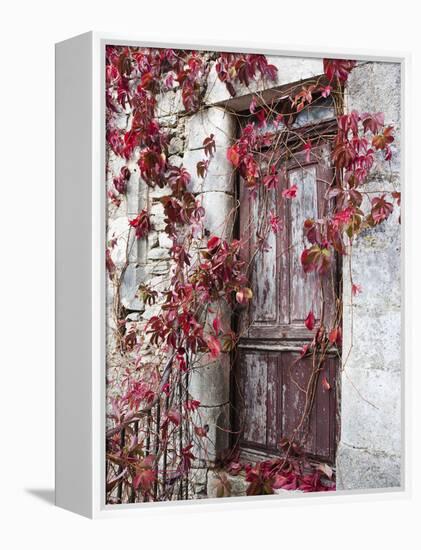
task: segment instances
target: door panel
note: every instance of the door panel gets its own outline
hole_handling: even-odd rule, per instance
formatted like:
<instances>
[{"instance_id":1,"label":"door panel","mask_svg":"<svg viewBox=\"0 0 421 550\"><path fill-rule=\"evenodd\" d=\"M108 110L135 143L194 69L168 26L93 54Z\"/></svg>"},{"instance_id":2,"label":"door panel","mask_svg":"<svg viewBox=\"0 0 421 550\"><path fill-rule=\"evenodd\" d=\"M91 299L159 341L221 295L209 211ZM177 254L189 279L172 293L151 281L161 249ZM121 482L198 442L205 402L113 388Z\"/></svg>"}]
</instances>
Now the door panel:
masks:
<instances>
[{"instance_id":1,"label":"door panel","mask_svg":"<svg viewBox=\"0 0 421 550\"><path fill-rule=\"evenodd\" d=\"M311 357L301 360L299 352L291 351L287 352L251 350L241 349L237 363L242 366L237 371L237 404L239 412L236 428L241 434L240 447L251 451L266 452L270 455L277 454L279 441L284 438L304 439L303 449L312 457L332 463L334 462L336 441L336 395L335 372L337 361L334 357L327 357L322 374L318 379L315 400L308 424L304 425L298 433L294 433L301 420L305 402L305 394L297 387L306 388L311 371ZM331 389L326 389L323 380L328 383Z\"/></svg>"},{"instance_id":2,"label":"door panel","mask_svg":"<svg viewBox=\"0 0 421 550\"><path fill-rule=\"evenodd\" d=\"M304 274L300 259L304 247L303 224L306 218L317 219L324 215L326 189L334 176L328 162L330 145L326 142L312 149L311 159L307 159L305 153L298 153L292 161L284 163L285 169L279 176L279 187L266 194L259 189L256 197L250 200L246 186L240 184L240 237L247 241L244 258L247 263L252 262L249 277L254 299L240 313L239 324L242 335L235 364L235 429L240 435L240 447L243 451L271 455L279 453L279 441L284 437L302 440L305 451L318 460L334 462L337 436L337 398L336 373L339 363L339 354L327 356L318 375L314 403L308 422L297 431L306 405L306 389L312 370L312 357L301 358L301 347L313 339L315 331L309 331L303 324L310 310L320 319L320 279L313 274ZM258 249L259 222L264 212L272 212L286 222L284 228L275 235L272 231L267 235L264 250ZM328 275L329 284L324 285L326 325L330 324L334 315L338 273L335 263ZM297 184L297 196L293 199L281 198L282 191Z\"/></svg>"}]
</instances>

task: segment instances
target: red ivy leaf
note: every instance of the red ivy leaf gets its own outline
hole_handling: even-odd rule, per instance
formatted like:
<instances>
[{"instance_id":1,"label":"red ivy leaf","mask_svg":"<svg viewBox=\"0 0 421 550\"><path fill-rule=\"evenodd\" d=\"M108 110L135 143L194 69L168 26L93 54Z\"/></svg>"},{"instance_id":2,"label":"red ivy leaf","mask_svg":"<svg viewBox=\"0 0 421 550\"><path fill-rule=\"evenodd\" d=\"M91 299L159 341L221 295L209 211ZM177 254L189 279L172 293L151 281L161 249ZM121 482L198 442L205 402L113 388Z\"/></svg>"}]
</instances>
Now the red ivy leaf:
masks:
<instances>
[{"instance_id":1,"label":"red ivy leaf","mask_svg":"<svg viewBox=\"0 0 421 550\"><path fill-rule=\"evenodd\" d=\"M181 417L180 412L174 409L170 409L167 413L167 419L176 426L178 426L179 425L181 421Z\"/></svg>"},{"instance_id":2,"label":"red ivy leaf","mask_svg":"<svg viewBox=\"0 0 421 550\"><path fill-rule=\"evenodd\" d=\"M196 170L198 177L204 178L206 175L208 168L209 160L201 160L203 161L199 161L196 166Z\"/></svg>"},{"instance_id":3,"label":"red ivy leaf","mask_svg":"<svg viewBox=\"0 0 421 550\"><path fill-rule=\"evenodd\" d=\"M282 196L286 198L291 199L295 198L297 193L297 185L294 185L289 188L282 191Z\"/></svg>"},{"instance_id":4,"label":"red ivy leaf","mask_svg":"<svg viewBox=\"0 0 421 550\"><path fill-rule=\"evenodd\" d=\"M324 72L331 82L334 78L339 78L339 81L343 83L347 81L349 74L356 64L356 62L351 60L335 59L323 59Z\"/></svg>"},{"instance_id":5,"label":"red ivy leaf","mask_svg":"<svg viewBox=\"0 0 421 550\"><path fill-rule=\"evenodd\" d=\"M247 287L245 287L236 292L236 299L238 303L243 304L247 303L252 297L253 293L251 289Z\"/></svg>"},{"instance_id":6,"label":"red ivy leaf","mask_svg":"<svg viewBox=\"0 0 421 550\"><path fill-rule=\"evenodd\" d=\"M304 323L308 330L312 331L314 329L315 323L315 317L312 311L310 311L304 322Z\"/></svg>"},{"instance_id":7,"label":"red ivy leaf","mask_svg":"<svg viewBox=\"0 0 421 550\"><path fill-rule=\"evenodd\" d=\"M315 271L322 275L326 274L330 266L332 254L330 250L326 248L317 245L313 245L311 248L303 250L301 257L301 262L305 273L309 273Z\"/></svg>"},{"instance_id":8,"label":"red ivy leaf","mask_svg":"<svg viewBox=\"0 0 421 550\"><path fill-rule=\"evenodd\" d=\"M329 391L331 388L331 386L327 380L327 379L325 376L322 381L322 386L324 390Z\"/></svg>"},{"instance_id":9,"label":"red ivy leaf","mask_svg":"<svg viewBox=\"0 0 421 550\"><path fill-rule=\"evenodd\" d=\"M184 405L185 409L188 411L193 411L197 410L200 405L200 401L196 400L187 400Z\"/></svg>"},{"instance_id":10,"label":"red ivy leaf","mask_svg":"<svg viewBox=\"0 0 421 550\"><path fill-rule=\"evenodd\" d=\"M218 316L213 320L212 324L216 335L218 335L221 330L221 320L219 316Z\"/></svg>"},{"instance_id":11,"label":"red ivy leaf","mask_svg":"<svg viewBox=\"0 0 421 550\"><path fill-rule=\"evenodd\" d=\"M237 145L235 145L227 149L227 158L236 168L239 164L240 160L240 156L239 154Z\"/></svg>"},{"instance_id":12,"label":"red ivy leaf","mask_svg":"<svg viewBox=\"0 0 421 550\"><path fill-rule=\"evenodd\" d=\"M207 427L195 426L194 430L197 436L201 438L206 437L206 436L208 432L208 428Z\"/></svg>"},{"instance_id":13,"label":"red ivy leaf","mask_svg":"<svg viewBox=\"0 0 421 550\"><path fill-rule=\"evenodd\" d=\"M379 150L386 149L388 145L394 141L394 138L392 134L393 132L393 127L389 126L390 127L385 128L383 132L383 133L375 135L372 140L372 144L375 148Z\"/></svg>"},{"instance_id":14,"label":"red ivy leaf","mask_svg":"<svg viewBox=\"0 0 421 550\"><path fill-rule=\"evenodd\" d=\"M372 202L372 206L371 215L375 224L377 225L387 219L393 210L393 204L386 201L385 199L385 195L380 196L382 197L377 197L373 198Z\"/></svg>"},{"instance_id":15,"label":"red ivy leaf","mask_svg":"<svg viewBox=\"0 0 421 550\"><path fill-rule=\"evenodd\" d=\"M208 250L211 251L215 249L220 245L221 241L221 239L216 236L211 236L208 241L207 246Z\"/></svg>"},{"instance_id":16,"label":"red ivy leaf","mask_svg":"<svg viewBox=\"0 0 421 550\"><path fill-rule=\"evenodd\" d=\"M328 338L331 345L336 344L334 343L340 344L342 337L341 328L339 327L334 327L329 333L329 334Z\"/></svg>"},{"instance_id":17,"label":"red ivy leaf","mask_svg":"<svg viewBox=\"0 0 421 550\"><path fill-rule=\"evenodd\" d=\"M209 136L204 139L203 143L204 149L206 156L212 156L213 154L216 150L216 146L214 138L214 134L210 134Z\"/></svg>"},{"instance_id":18,"label":"red ivy leaf","mask_svg":"<svg viewBox=\"0 0 421 550\"><path fill-rule=\"evenodd\" d=\"M206 342L210 353L213 359L214 358L218 358L221 352L221 344L217 338L213 336L208 336Z\"/></svg>"},{"instance_id":19,"label":"red ivy leaf","mask_svg":"<svg viewBox=\"0 0 421 550\"><path fill-rule=\"evenodd\" d=\"M148 234L151 229L151 225L148 213L146 210L142 210L135 219L129 221L129 225L135 229L135 234L137 239L144 237Z\"/></svg>"},{"instance_id":20,"label":"red ivy leaf","mask_svg":"<svg viewBox=\"0 0 421 550\"><path fill-rule=\"evenodd\" d=\"M330 95L332 87L328 85L320 89L323 91L321 93L322 97L326 98Z\"/></svg>"},{"instance_id":21,"label":"red ivy leaf","mask_svg":"<svg viewBox=\"0 0 421 550\"><path fill-rule=\"evenodd\" d=\"M143 470L134 477L133 482L134 489L137 490L140 486L142 490L146 492L151 490L153 484L155 480L155 474L153 470L149 469Z\"/></svg>"}]
</instances>

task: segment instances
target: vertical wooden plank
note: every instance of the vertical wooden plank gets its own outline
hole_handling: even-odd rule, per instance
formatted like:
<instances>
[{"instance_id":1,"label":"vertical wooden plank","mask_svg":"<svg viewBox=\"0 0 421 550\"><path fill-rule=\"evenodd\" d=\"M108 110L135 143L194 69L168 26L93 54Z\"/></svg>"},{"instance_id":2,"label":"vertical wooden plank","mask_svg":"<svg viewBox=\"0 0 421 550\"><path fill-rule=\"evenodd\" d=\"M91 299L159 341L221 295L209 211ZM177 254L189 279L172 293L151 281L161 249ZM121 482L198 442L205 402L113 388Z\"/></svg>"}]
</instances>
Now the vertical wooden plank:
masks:
<instances>
[{"instance_id":1,"label":"vertical wooden plank","mask_svg":"<svg viewBox=\"0 0 421 550\"><path fill-rule=\"evenodd\" d=\"M281 394L279 381L278 354L276 353L271 353L267 355L267 438L267 446L269 449L276 450L280 439L279 421L281 414Z\"/></svg>"},{"instance_id":2,"label":"vertical wooden plank","mask_svg":"<svg viewBox=\"0 0 421 550\"><path fill-rule=\"evenodd\" d=\"M292 352L282 352L282 359L283 400L283 412L282 410L283 423L282 436L290 439L294 436L294 431L300 421L305 402L305 394L300 388L305 389L307 384L309 374L311 365L309 362L309 358L301 359L298 353ZM301 435L301 432L296 435Z\"/></svg>"},{"instance_id":3,"label":"vertical wooden plank","mask_svg":"<svg viewBox=\"0 0 421 550\"><path fill-rule=\"evenodd\" d=\"M251 321L261 323L268 322L275 323L277 319L277 244L276 236L271 230L267 236L264 249L259 251L255 258L253 273L254 298L251 305ZM261 188L258 195L253 201L252 207L255 224L258 224L261 219L264 211L268 216L270 212L276 212L276 201L275 190L268 191ZM256 238L253 244L256 245Z\"/></svg>"},{"instance_id":4,"label":"vertical wooden plank","mask_svg":"<svg viewBox=\"0 0 421 550\"><path fill-rule=\"evenodd\" d=\"M301 263L301 254L306 245L303 229L304 221L308 218L317 218L318 214L316 175L316 164L290 170L288 174L289 187L296 185L298 189L296 198L290 201L290 253L291 263L290 268L291 322L296 323L303 322L311 308L317 318L320 315L318 281L314 273L304 274Z\"/></svg>"},{"instance_id":5,"label":"vertical wooden plank","mask_svg":"<svg viewBox=\"0 0 421 550\"><path fill-rule=\"evenodd\" d=\"M334 174L333 170L329 165L329 146L326 144L320 148L320 161L317 166L317 182L318 206L319 216L328 215L332 210L334 206L334 198L330 201L326 201L325 196L329 185L332 181ZM337 254L335 253L330 270L323 279L322 283L323 285L325 309L325 317L324 322L325 326L332 327L335 322L336 310L337 305L338 277Z\"/></svg>"},{"instance_id":6,"label":"vertical wooden plank","mask_svg":"<svg viewBox=\"0 0 421 550\"><path fill-rule=\"evenodd\" d=\"M245 387L244 396L245 400L244 409L244 440L248 442L260 445L266 445L267 415L267 362L266 355L256 352L252 352L243 354L243 365L245 380Z\"/></svg>"},{"instance_id":7,"label":"vertical wooden plank","mask_svg":"<svg viewBox=\"0 0 421 550\"><path fill-rule=\"evenodd\" d=\"M290 231L289 224L289 214L287 201L281 199L277 201L277 213L284 225L278 235L278 282L279 288L278 297L279 305L278 320L279 324L287 325L291 323L290 314L290 266L289 235ZM280 175L280 189L279 198L281 194L288 186L288 174L283 170Z\"/></svg>"},{"instance_id":8,"label":"vertical wooden plank","mask_svg":"<svg viewBox=\"0 0 421 550\"><path fill-rule=\"evenodd\" d=\"M250 203L247 190L242 180L240 181L238 194L240 203L239 237L244 241L244 245L240 251L240 259L245 262L245 266L248 266L250 259L251 242L250 241L250 230L249 230L251 219ZM241 334L247 336L248 332L250 309L250 304L240 314L238 326Z\"/></svg>"},{"instance_id":9,"label":"vertical wooden plank","mask_svg":"<svg viewBox=\"0 0 421 550\"><path fill-rule=\"evenodd\" d=\"M316 421L316 432L315 447L312 453L328 461L332 461L334 457L334 448L332 435L335 433L335 413L334 409L335 393L335 359L327 356L323 369L320 374L317 390L315 413ZM329 389L322 383L325 378L330 387Z\"/></svg>"}]
</instances>

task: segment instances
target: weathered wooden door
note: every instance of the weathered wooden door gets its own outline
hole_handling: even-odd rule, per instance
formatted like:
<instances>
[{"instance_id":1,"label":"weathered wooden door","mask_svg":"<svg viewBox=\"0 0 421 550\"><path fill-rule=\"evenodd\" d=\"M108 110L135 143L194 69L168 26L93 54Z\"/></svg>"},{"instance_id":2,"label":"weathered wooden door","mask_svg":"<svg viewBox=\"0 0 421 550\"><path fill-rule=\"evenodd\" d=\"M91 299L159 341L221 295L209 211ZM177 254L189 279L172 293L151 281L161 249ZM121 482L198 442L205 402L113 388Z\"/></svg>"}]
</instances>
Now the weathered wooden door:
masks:
<instances>
[{"instance_id":1,"label":"weathered wooden door","mask_svg":"<svg viewBox=\"0 0 421 550\"><path fill-rule=\"evenodd\" d=\"M248 248L248 259L254 254L250 277L254 296L248 307L239 312L239 327L242 335L235 360L234 391L235 429L243 456L266 456L279 454L279 442L283 437L301 439L305 451L317 460L334 463L338 431L336 375L339 363L339 353L327 355L317 379L314 401L307 426L295 433L304 409L307 397L305 391L312 368L312 356L301 358L302 347L313 339L314 332L307 329L304 322L310 310L314 312L317 321L320 317L320 283L314 274L304 274L299 257L304 247L303 223L306 218L320 219L326 207L325 192L333 176L329 163L330 143L319 139L318 145L313 147L310 158L303 152L298 152L286 165L286 169L280 176L279 188L264 196L262 192L253 200L249 200L245 186L240 184L240 236L247 236L251 232ZM264 210L276 213L285 225L277 234L269 232L265 251L255 253L256 225ZM325 309L324 317L327 327L336 313L338 267L334 266L323 284ZM290 200L281 197L282 190L298 185L297 197Z\"/></svg>"}]
</instances>

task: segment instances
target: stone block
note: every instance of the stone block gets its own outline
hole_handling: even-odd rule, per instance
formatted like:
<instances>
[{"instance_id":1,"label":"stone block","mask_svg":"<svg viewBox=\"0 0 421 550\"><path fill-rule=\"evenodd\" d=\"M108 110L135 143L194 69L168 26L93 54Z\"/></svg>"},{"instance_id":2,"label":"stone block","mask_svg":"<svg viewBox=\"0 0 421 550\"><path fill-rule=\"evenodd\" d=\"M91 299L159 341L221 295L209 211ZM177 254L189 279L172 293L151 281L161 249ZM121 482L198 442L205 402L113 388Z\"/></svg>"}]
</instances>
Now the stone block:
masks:
<instances>
[{"instance_id":1,"label":"stone block","mask_svg":"<svg viewBox=\"0 0 421 550\"><path fill-rule=\"evenodd\" d=\"M204 225L205 229L211 234L230 239L232 235L233 225L235 216L234 207L234 200L232 196L226 193L220 192L206 192L198 195L198 199L201 203L205 210Z\"/></svg>"},{"instance_id":2,"label":"stone block","mask_svg":"<svg viewBox=\"0 0 421 550\"><path fill-rule=\"evenodd\" d=\"M218 361L206 364L209 359L203 358L202 364L195 367L191 375L189 383L189 390L193 398L199 400L203 406L215 406L223 404L229 401L230 363L229 355L224 353L220 357Z\"/></svg>"},{"instance_id":3,"label":"stone block","mask_svg":"<svg viewBox=\"0 0 421 550\"><path fill-rule=\"evenodd\" d=\"M401 477L401 461L399 455L390 455L379 451L356 448L351 447L341 443L338 450L337 467L337 490L362 490L382 488L396 488L402 486Z\"/></svg>"},{"instance_id":4,"label":"stone block","mask_svg":"<svg viewBox=\"0 0 421 550\"><path fill-rule=\"evenodd\" d=\"M158 237L159 243L160 248L171 249L173 245L173 242L171 238L164 232L160 232Z\"/></svg>"},{"instance_id":5,"label":"stone block","mask_svg":"<svg viewBox=\"0 0 421 550\"><path fill-rule=\"evenodd\" d=\"M161 202L157 202L152 205L150 211L150 218L153 229L157 231L161 231L164 230L166 225L164 221L165 217L164 208Z\"/></svg>"},{"instance_id":6,"label":"stone block","mask_svg":"<svg viewBox=\"0 0 421 550\"><path fill-rule=\"evenodd\" d=\"M380 451L386 454L399 454L401 447L401 377L399 371L389 371L384 369L382 364L376 365L369 361L359 367L354 366L350 369L346 368L342 377L341 428L341 439L345 444L370 451Z\"/></svg>"},{"instance_id":7,"label":"stone block","mask_svg":"<svg viewBox=\"0 0 421 550\"><path fill-rule=\"evenodd\" d=\"M248 483L243 475L233 476L222 470L209 470L207 478L207 494L208 498L218 498L217 491L219 483L219 477L224 475L226 482L229 486L230 497L246 496L246 492L248 485Z\"/></svg>"},{"instance_id":8,"label":"stone block","mask_svg":"<svg viewBox=\"0 0 421 550\"><path fill-rule=\"evenodd\" d=\"M149 252L150 250L159 246L159 232L153 230L148 233L147 238L148 248Z\"/></svg>"},{"instance_id":9,"label":"stone block","mask_svg":"<svg viewBox=\"0 0 421 550\"><path fill-rule=\"evenodd\" d=\"M231 165L226 158L226 153L227 147L220 146L216 150L214 155L210 160L205 154L203 149L187 150L184 155L183 163L184 167L188 170L191 176L191 181L188 187L189 191L195 193L200 193L206 191L218 191L234 194L235 175ZM197 175L197 163L204 160L209 160L208 170L204 178Z\"/></svg>"},{"instance_id":10,"label":"stone block","mask_svg":"<svg viewBox=\"0 0 421 550\"><path fill-rule=\"evenodd\" d=\"M177 154L183 153L182 152L184 148L184 141L179 137L173 137L170 141L168 147L168 153L171 155L179 155Z\"/></svg>"},{"instance_id":11,"label":"stone block","mask_svg":"<svg viewBox=\"0 0 421 550\"><path fill-rule=\"evenodd\" d=\"M138 311L143 311L144 305L137 296L137 292L140 284L144 281L145 274L144 269L134 264L129 264L125 270L121 281L120 292L120 298L123 306L128 309Z\"/></svg>"},{"instance_id":12,"label":"stone block","mask_svg":"<svg viewBox=\"0 0 421 550\"><path fill-rule=\"evenodd\" d=\"M229 446L229 404L215 407L200 407L195 414L194 421L196 425L208 427L207 438L200 439L200 444L194 442L193 453L197 460L206 462L215 460L217 454L226 450Z\"/></svg>"},{"instance_id":13,"label":"stone block","mask_svg":"<svg viewBox=\"0 0 421 550\"><path fill-rule=\"evenodd\" d=\"M129 217L121 216L114 219L108 219L107 237L108 245L113 241L115 241L114 246L110 247L111 258L116 266L119 267L125 265L126 261L133 262L140 262L146 251L146 244L144 239L136 239L135 236L134 231L130 231L129 221Z\"/></svg>"},{"instance_id":14,"label":"stone block","mask_svg":"<svg viewBox=\"0 0 421 550\"><path fill-rule=\"evenodd\" d=\"M232 141L235 136L235 118L224 109L217 107L212 107L200 111L194 114L187 119L185 132L187 137L188 149L196 149L203 148L203 142L205 138L210 136L210 134L214 134L216 149L221 148L225 151Z\"/></svg>"},{"instance_id":15,"label":"stone block","mask_svg":"<svg viewBox=\"0 0 421 550\"><path fill-rule=\"evenodd\" d=\"M157 96L157 103L156 116L159 118L171 116L183 111L184 107L182 102L181 91L179 88L177 91L169 91L164 93Z\"/></svg>"},{"instance_id":16,"label":"stone block","mask_svg":"<svg viewBox=\"0 0 421 550\"><path fill-rule=\"evenodd\" d=\"M147 257L148 261L151 260L165 260L170 258L168 257L170 257L168 248L167 248L156 247L149 250L148 253Z\"/></svg>"},{"instance_id":17,"label":"stone block","mask_svg":"<svg viewBox=\"0 0 421 550\"><path fill-rule=\"evenodd\" d=\"M148 279L154 276L161 275L169 275L170 265L169 261L163 260L161 261L153 261L149 262L145 267L146 274Z\"/></svg>"}]
</instances>

